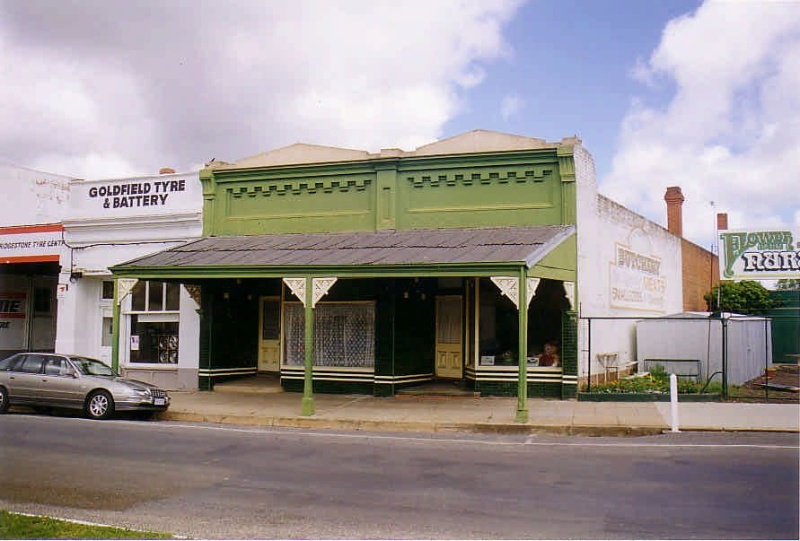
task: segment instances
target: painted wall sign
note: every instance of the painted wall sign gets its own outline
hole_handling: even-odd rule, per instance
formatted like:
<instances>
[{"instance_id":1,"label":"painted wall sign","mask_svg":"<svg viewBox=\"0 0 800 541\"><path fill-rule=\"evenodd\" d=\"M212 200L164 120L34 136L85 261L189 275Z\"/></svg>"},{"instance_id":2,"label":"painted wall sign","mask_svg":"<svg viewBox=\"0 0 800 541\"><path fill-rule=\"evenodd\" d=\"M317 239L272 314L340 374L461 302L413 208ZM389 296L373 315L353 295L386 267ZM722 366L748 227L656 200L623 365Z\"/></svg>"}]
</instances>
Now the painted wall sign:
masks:
<instances>
[{"instance_id":1,"label":"painted wall sign","mask_svg":"<svg viewBox=\"0 0 800 541\"><path fill-rule=\"evenodd\" d=\"M88 197L102 201L103 208L108 209L160 206L165 206L171 193L186 191L186 179L170 179L168 180L152 180L95 186L88 187Z\"/></svg>"},{"instance_id":2,"label":"painted wall sign","mask_svg":"<svg viewBox=\"0 0 800 541\"><path fill-rule=\"evenodd\" d=\"M27 295L23 292L0 292L0 349L21 349L25 347L25 342Z\"/></svg>"},{"instance_id":3,"label":"painted wall sign","mask_svg":"<svg viewBox=\"0 0 800 541\"><path fill-rule=\"evenodd\" d=\"M795 242L792 231L747 231L727 232L720 233L721 280L800 278L800 241Z\"/></svg>"},{"instance_id":4,"label":"painted wall sign","mask_svg":"<svg viewBox=\"0 0 800 541\"><path fill-rule=\"evenodd\" d=\"M64 244L62 237L62 226L55 224L38 226L27 226L0 228L0 263L59 261L59 255Z\"/></svg>"},{"instance_id":5,"label":"painted wall sign","mask_svg":"<svg viewBox=\"0 0 800 541\"><path fill-rule=\"evenodd\" d=\"M662 311L665 307L666 279L661 273L661 259L655 256L642 254L625 245L615 244L615 260L611 263L610 276L610 301L611 307L654 311Z\"/></svg>"}]
</instances>

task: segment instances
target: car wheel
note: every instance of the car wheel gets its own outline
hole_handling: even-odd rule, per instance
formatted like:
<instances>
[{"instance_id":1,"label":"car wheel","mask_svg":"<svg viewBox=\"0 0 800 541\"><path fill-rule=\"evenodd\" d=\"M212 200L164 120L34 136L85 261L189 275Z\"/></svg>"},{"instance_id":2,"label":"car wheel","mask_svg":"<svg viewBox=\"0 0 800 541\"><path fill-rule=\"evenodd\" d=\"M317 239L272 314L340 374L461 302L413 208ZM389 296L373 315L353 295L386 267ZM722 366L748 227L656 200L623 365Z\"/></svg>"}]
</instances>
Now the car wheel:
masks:
<instances>
[{"instance_id":1,"label":"car wheel","mask_svg":"<svg viewBox=\"0 0 800 541\"><path fill-rule=\"evenodd\" d=\"M7 391L3 386L0 386L0 413L6 412L9 407L9 399Z\"/></svg>"},{"instance_id":2,"label":"car wheel","mask_svg":"<svg viewBox=\"0 0 800 541\"><path fill-rule=\"evenodd\" d=\"M114 411L114 402L112 396L106 391L101 391L92 392L86 400L85 411L86 415L92 419L107 419L113 415Z\"/></svg>"}]
</instances>

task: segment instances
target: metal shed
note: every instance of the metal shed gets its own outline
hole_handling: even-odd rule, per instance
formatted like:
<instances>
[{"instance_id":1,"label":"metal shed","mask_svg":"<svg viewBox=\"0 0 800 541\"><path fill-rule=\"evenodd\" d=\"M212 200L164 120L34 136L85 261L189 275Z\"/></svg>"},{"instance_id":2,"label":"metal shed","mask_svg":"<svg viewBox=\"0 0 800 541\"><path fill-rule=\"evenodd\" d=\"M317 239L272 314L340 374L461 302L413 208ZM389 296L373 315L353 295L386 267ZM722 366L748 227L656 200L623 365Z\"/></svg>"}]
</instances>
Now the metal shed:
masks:
<instances>
[{"instance_id":1,"label":"metal shed","mask_svg":"<svg viewBox=\"0 0 800 541\"><path fill-rule=\"evenodd\" d=\"M636 324L637 356L640 371L647 370L655 364L661 364L669 372L688 377L696 377L703 381L713 377L715 381L722 381L723 357L726 356L727 380L728 385L740 385L760 375L772 362L771 319L762 317L748 316L727 313L687 312L659 318L640 320Z\"/></svg>"}]
</instances>

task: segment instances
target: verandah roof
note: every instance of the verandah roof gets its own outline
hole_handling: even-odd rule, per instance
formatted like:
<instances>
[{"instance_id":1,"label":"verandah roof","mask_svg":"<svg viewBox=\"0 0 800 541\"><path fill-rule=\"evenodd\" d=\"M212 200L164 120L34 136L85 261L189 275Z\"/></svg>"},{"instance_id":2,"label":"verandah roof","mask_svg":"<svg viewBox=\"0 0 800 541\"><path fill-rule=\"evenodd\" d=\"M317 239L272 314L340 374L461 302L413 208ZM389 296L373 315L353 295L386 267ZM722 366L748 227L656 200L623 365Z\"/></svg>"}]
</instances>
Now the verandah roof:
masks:
<instances>
[{"instance_id":1,"label":"verandah roof","mask_svg":"<svg viewBox=\"0 0 800 541\"><path fill-rule=\"evenodd\" d=\"M316 269L360 270L442 266L450 267L484 265L521 266L532 267L553 249L573 234L576 228L570 225L409 230L401 231L389 230L369 232L270 234L264 235L207 237L112 267L114 274L130 276L170 270L169 275L199 276L198 271L218 271L224 269L260 270L274 272L303 269L312 272Z\"/></svg>"}]
</instances>

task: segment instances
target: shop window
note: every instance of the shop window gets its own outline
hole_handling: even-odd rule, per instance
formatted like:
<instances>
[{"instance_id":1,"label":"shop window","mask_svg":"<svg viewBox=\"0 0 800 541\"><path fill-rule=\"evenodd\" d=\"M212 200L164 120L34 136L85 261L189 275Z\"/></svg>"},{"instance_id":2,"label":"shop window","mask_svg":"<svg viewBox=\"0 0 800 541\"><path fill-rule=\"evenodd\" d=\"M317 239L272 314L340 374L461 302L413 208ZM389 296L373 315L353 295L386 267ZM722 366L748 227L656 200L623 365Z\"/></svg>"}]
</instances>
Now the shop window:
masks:
<instances>
[{"instance_id":1,"label":"shop window","mask_svg":"<svg viewBox=\"0 0 800 541\"><path fill-rule=\"evenodd\" d=\"M131 330L129 363L138 363L178 364L178 337L179 325L178 321L154 321L144 315L134 314L131 318Z\"/></svg>"},{"instance_id":2,"label":"shop window","mask_svg":"<svg viewBox=\"0 0 800 541\"><path fill-rule=\"evenodd\" d=\"M36 287L34 290L34 311L35 315L51 315L52 305L52 290L47 287Z\"/></svg>"},{"instance_id":3,"label":"shop window","mask_svg":"<svg viewBox=\"0 0 800 541\"><path fill-rule=\"evenodd\" d=\"M518 353L518 312L513 302L499 292L495 285L487 280L481 280L480 301L479 347L482 362L493 364L515 364Z\"/></svg>"},{"instance_id":4,"label":"shop window","mask_svg":"<svg viewBox=\"0 0 800 541\"><path fill-rule=\"evenodd\" d=\"M165 309L169 311L178 311L180 306L180 285L175 283L165 283Z\"/></svg>"},{"instance_id":5,"label":"shop window","mask_svg":"<svg viewBox=\"0 0 800 541\"><path fill-rule=\"evenodd\" d=\"M134 287L132 294L130 321L129 363L145 363L178 364L179 304L179 296L180 284L160 281L139 281Z\"/></svg>"},{"instance_id":6,"label":"shop window","mask_svg":"<svg viewBox=\"0 0 800 541\"><path fill-rule=\"evenodd\" d=\"M280 300L276 299L264 299L262 302L262 320L261 339L265 341L280 339Z\"/></svg>"},{"instance_id":7,"label":"shop window","mask_svg":"<svg viewBox=\"0 0 800 541\"><path fill-rule=\"evenodd\" d=\"M106 300L112 300L114 295L114 281L103 280L102 283L101 299Z\"/></svg>"},{"instance_id":8,"label":"shop window","mask_svg":"<svg viewBox=\"0 0 800 541\"><path fill-rule=\"evenodd\" d=\"M179 311L179 294L180 284L167 282L155 281L138 281L134 287L132 293L132 311L137 312L146 312Z\"/></svg>"},{"instance_id":9,"label":"shop window","mask_svg":"<svg viewBox=\"0 0 800 541\"><path fill-rule=\"evenodd\" d=\"M519 326L518 311L513 302L500 293L499 289L487 279L480 279L480 290L479 355L481 364L517 364L519 338L518 330ZM528 357L537 357L546 353L556 353L560 346L562 313L570 308L561 281L542 279L528 308Z\"/></svg>"},{"instance_id":10,"label":"shop window","mask_svg":"<svg viewBox=\"0 0 800 541\"><path fill-rule=\"evenodd\" d=\"M148 291L147 295L148 301L146 311L154 311L163 310L164 302L164 284L160 282L148 282Z\"/></svg>"},{"instance_id":11,"label":"shop window","mask_svg":"<svg viewBox=\"0 0 800 541\"><path fill-rule=\"evenodd\" d=\"M365 368L374 366L375 322L375 303L320 303L315 307L314 338L314 364L318 366L357 367ZM286 339L285 360L287 365L300 366L304 365L305 353L304 341L305 317L304 307L298 303L288 303L285 308L285 335Z\"/></svg>"}]
</instances>

